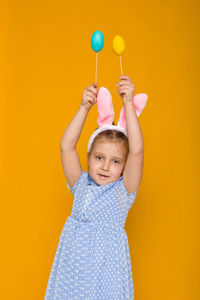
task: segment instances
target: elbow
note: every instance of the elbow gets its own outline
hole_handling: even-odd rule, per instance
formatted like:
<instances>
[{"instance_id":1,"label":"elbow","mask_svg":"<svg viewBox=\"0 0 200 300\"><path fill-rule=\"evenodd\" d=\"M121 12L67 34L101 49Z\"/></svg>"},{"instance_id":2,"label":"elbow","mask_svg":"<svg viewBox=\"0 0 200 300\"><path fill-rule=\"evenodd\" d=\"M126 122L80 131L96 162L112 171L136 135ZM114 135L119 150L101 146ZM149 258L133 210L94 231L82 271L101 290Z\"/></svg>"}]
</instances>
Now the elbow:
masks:
<instances>
[{"instance_id":1,"label":"elbow","mask_svg":"<svg viewBox=\"0 0 200 300\"><path fill-rule=\"evenodd\" d=\"M140 149L137 150L139 151L136 151L136 154L143 154L144 152L144 147Z\"/></svg>"},{"instance_id":2,"label":"elbow","mask_svg":"<svg viewBox=\"0 0 200 300\"><path fill-rule=\"evenodd\" d=\"M69 146L68 148L65 143L65 146L64 144L61 139L60 145L60 149L62 152L68 150Z\"/></svg>"},{"instance_id":3,"label":"elbow","mask_svg":"<svg viewBox=\"0 0 200 300\"><path fill-rule=\"evenodd\" d=\"M140 148L142 149L138 149L133 151L129 151L130 154L134 156L143 156L144 154L144 148Z\"/></svg>"},{"instance_id":4,"label":"elbow","mask_svg":"<svg viewBox=\"0 0 200 300\"><path fill-rule=\"evenodd\" d=\"M140 158L144 157L144 151L141 150L141 151L134 152L133 155L136 157L142 157Z\"/></svg>"},{"instance_id":5,"label":"elbow","mask_svg":"<svg viewBox=\"0 0 200 300\"><path fill-rule=\"evenodd\" d=\"M141 144L141 145L134 149L133 150L132 152L136 155L139 154L143 154L144 152L144 143Z\"/></svg>"},{"instance_id":6,"label":"elbow","mask_svg":"<svg viewBox=\"0 0 200 300\"><path fill-rule=\"evenodd\" d=\"M144 146L143 146L141 147L140 147L136 149L135 148L131 150L130 148L129 151L129 152L135 155L139 154L143 154L144 152Z\"/></svg>"},{"instance_id":7,"label":"elbow","mask_svg":"<svg viewBox=\"0 0 200 300\"><path fill-rule=\"evenodd\" d=\"M73 146L70 147L70 143L65 143L65 145L62 141L62 139L60 143L60 148L61 152L64 152L69 151L70 152L76 150L76 145L75 147Z\"/></svg>"},{"instance_id":8,"label":"elbow","mask_svg":"<svg viewBox=\"0 0 200 300\"><path fill-rule=\"evenodd\" d=\"M60 149L63 150L64 148L64 146L62 140L60 142Z\"/></svg>"},{"instance_id":9,"label":"elbow","mask_svg":"<svg viewBox=\"0 0 200 300\"><path fill-rule=\"evenodd\" d=\"M130 143L129 146L129 153L133 154L134 155L140 154L144 153L144 142L143 140L138 143Z\"/></svg>"}]
</instances>

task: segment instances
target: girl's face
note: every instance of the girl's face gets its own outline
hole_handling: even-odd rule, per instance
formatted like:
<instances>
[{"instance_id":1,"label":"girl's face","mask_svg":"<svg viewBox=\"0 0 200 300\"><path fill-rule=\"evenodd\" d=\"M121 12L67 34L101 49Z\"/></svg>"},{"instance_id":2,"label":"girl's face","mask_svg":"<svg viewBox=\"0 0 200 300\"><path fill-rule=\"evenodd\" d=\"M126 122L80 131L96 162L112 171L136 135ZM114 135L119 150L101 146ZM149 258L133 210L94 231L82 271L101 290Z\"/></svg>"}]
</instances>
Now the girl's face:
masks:
<instances>
[{"instance_id":1,"label":"girl's face","mask_svg":"<svg viewBox=\"0 0 200 300\"><path fill-rule=\"evenodd\" d=\"M109 141L104 138L100 138L102 139L96 141L93 147L90 157L88 153L88 170L89 174L92 178L98 185L102 185L110 183L118 180L122 173L125 165L126 159L126 150L125 146L121 143L117 141Z\"/></svg>"}]
</instances>

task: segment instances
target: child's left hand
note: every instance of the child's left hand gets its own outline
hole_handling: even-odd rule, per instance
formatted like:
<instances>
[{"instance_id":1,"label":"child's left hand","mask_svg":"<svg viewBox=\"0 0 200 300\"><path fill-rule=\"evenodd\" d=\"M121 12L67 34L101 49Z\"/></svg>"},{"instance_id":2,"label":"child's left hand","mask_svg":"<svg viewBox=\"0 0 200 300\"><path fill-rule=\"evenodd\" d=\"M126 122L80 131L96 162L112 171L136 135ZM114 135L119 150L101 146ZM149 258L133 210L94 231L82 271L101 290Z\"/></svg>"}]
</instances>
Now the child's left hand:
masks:
<instances>
[{"instance_id":1,"label":"child's left hand","mask_svg":"<svg viewBox=\"0 0 200 300\"><path fill-rule=\"evenodd\" d=\"M119 86L118 90L117 88L117 93L119 94L122 99L122 100L125 105L125 102L129 102L133 101L133 96L135 91L135 87L131 80L128 76L124 75L122 75L118 77L122 80L115 86Z\"/></svg>"}]
</instances>

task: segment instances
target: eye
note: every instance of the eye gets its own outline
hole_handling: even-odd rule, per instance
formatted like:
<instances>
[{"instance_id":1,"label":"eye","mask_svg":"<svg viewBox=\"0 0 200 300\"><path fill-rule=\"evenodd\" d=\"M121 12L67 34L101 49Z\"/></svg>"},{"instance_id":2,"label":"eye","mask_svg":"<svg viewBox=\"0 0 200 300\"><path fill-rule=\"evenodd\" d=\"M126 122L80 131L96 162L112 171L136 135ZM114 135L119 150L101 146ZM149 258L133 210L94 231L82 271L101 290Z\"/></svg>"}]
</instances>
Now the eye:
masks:
<instances>
[{"instance_id":1,"label":"eye","mask_svg":"<svg viewBox=\"0 0 200 300\"><path fill-rule=\"evenodd\" d=\"M117 160L113 160L114 162L114 164L118 164L121 163Z\"/></svg>"},{"instance_id":2,"label":"eye","mask_svg":"<svg viewBox=\"0 0 200 300\"><path fill-rule=\"evenodd\" d=\"M102 157L99 155L98 155L95 157L99 160L101 160Z\"/></svg>"}]
</instances>

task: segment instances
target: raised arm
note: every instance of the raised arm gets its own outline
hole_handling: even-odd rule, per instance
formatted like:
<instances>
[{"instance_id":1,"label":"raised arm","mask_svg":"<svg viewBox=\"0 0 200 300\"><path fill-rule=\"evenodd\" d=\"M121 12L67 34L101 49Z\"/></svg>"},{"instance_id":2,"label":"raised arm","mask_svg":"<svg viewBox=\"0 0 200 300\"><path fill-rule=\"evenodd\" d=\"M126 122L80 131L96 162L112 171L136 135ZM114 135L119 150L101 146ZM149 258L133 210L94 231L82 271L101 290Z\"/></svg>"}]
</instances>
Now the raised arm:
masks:
<instances>
[{"instance_id":1,"label":"raised arm","mask_svg":"<svg viewBox=\"0 0 200 300\"><path fill-rule=\"evenodd\" d=\"M84 90L81 105L66 129L62 137L60 144L61 157L62 165L66 179L70 187L73 187L76 182L80 176L82 170L78 154L76 150L76 146L80 137L83 127L89 111L93 104L96 103L96 97L97 91L96 84L92 84Z\"/></svg>"},{"instance_id":2,"label":"raised arm","mask_svg":"<svg viewBox=\"0 0 200 300\"><path fill-rule=\"evenodd\" d=\"M121 87L119 87L118 92L122 98L124 105L126 122L126 126L128 135L129 147L129 152L123 174L123 178L124 184L129 194L130 193L136 192L136 191L140 184L142 176L143 171L144 151L144 142L141 128L134 108L132 99L133 99L134 88L133 84L128 76L122 75L124 76L120 76L121 82L117 85Z\"/></svg>"}]
</instances>

